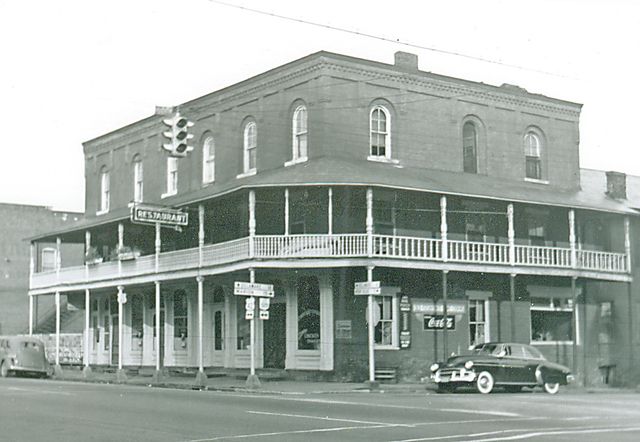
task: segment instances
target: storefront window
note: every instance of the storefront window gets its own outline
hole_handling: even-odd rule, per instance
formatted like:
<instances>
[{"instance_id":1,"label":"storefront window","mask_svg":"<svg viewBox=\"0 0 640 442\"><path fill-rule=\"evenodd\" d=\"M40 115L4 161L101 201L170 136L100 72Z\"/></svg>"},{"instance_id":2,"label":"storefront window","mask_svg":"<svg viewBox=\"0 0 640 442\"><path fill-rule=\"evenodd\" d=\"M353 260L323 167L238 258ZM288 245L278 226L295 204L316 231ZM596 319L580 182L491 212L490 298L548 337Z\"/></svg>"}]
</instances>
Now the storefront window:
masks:
<instances>
[{"instance_id":1,"label":"storefront window","mask_svg":"<svg viewBox=\"0 0 640 442\"><path fill-rule=\"evenodd\" d=\"M486 301L482 300L469 300L469 329L470 337L469 341L471 346L486 342Z\"/></svg>"},{"instance_id":2,"label":"storefront window","mask_svg":"<svg viewBox=\"0 0 640 442\"><path fill-rule=\"evenodd\" d=\"M186 349L187 345L188 329L188 301L186 292L183 290L176 290L173 297L174 319L174 349Z\"/></svg>"},{"instance_id":3,"label":"storefront window","mask_svg":"<svg viewBox=\"0 0 640 442\"><path fill-rule=\"evenodd\" d=\"M374 309L379 311L378 312L374 311L374 318L378 313L380 319L375 327L374 333L375 339L375 344L381 346L397 346L395 329L397 329L394 296L374 296Z\"/></svg>"},{"instance_id":4,"label":"storefront window","mask_svg":"<svg viewBox=\"0 0 640 442\"><path fill-rule=\"evenodd\" d=\"M540 297L531 297L531 338L532 342L573 342L573 312L572 299L568 298Z\"/></svg>"},{"instance_id":5,"label":"storefront window","mask_svg":"<svg viewBox=\"0 0 640 442\"><path fill-rule=\"evenodd\" d=\"M214 312L213 324L214 340L214 350L224 350L223 341L223 312L219 310Z\"/></svg>"},{"instance_id":6,"label":"storefront window","mask_svg":"<svg viewBox=\"0 0 640 442\"><path fill-rule=\"evenodd\" d=\"M297 290L298 316L298 349L303 350L316 350L320 348L320 297L319 284L317 278L313 277L307 277L298 279Z\"/></svg>"}]
</instances>

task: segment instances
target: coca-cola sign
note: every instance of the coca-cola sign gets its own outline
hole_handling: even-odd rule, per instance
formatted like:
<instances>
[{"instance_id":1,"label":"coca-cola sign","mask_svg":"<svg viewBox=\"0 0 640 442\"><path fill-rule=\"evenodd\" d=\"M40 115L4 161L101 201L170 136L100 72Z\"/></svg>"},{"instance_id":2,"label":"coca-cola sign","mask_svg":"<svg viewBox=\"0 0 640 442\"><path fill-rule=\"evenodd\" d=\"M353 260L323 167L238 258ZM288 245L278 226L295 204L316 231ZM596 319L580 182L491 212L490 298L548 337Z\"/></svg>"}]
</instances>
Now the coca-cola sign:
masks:
<instances>
[{"instance_id":1,"label":"coca-cola sign","mask_svg":"<svg viewBox=\"0 0 640 442\"><path fill-rule=\"evenodd\" d=\"M442 315L424 315L424 330L441 330L445 328L445 322L447 330L455 330L455 316L447 316L446 318Z\"/></svg>"}]
</instances>

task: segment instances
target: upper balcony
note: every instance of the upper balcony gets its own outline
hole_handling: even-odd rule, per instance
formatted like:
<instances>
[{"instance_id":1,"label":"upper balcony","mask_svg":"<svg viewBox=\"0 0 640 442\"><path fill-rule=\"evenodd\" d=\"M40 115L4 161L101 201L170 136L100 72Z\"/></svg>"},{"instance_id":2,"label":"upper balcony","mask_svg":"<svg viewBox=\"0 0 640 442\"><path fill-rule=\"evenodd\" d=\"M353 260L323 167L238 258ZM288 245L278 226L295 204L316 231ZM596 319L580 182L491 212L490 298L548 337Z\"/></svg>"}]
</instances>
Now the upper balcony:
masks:
<instances>
[{"instance_id":1,"label":"upper balcony","mask_svg":"<svg viewBox=\"0 0 640 442\"><path fill-rule=\"evenodd\" d=\"M212 272L230 265L244 262L246 267L274 264L273 261L286 261L288 266L295 266L295 260L321 259L326 261L327 266L339 265L338 261L358 263L358 259L375 260L377 264L391 267L398 266L400 262L410 262L415 268L429 268L428 263L446 265L453 268L457 265L476 265L490 271L509 273L542 273L574 274L614 280L625 280L629 272L629 261L626 253L619 253L567 248L505 244L373 234L316 234L312 235L257 235L205 246L144 256L134 260L109 262L89 265L62 268L58 270L32 274L31 291L36 294L50 289L67 290L78 289L88 285L120 284L130 280L164 280L195 274Z\"/></svg>"}]
</instances>

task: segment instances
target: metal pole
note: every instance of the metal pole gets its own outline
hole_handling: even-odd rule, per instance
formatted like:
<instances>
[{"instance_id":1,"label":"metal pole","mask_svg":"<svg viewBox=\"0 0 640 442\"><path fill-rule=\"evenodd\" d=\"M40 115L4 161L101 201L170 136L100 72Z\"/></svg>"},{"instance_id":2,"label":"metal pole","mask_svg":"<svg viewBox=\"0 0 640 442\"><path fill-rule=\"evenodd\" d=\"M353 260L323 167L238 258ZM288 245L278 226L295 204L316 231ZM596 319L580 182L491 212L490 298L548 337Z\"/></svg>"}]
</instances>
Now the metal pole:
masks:
<instances>
[{"instance_id":1,"label":"metal pole","mask_svg":"<svg viewBox=\"0 0 640 442\"><path fill-rule=\"evenodd\" d=\"M161 310L160 303L160 282L155 280L155 309L156 313L155 330L156 340L155 344L156 356L156 372L159 374L161 366L161 352L160 345L161 341L160 330L161 332L160 323L161 318L160 311Z\"/></svg>"},{"instance_id":2,"label":"metal pole","mask_svg":"<svg viewBox=\"0 0 640 442\"><path fill-rule=\"evenodd\" d=\"M56 319L56 335L55 340L56 346L55 359L55 363L57 367L60 365L60 361L59 357L60 351L60 292L56 291L55 294Z\"/></svg>"},{"instance_id":3,"label":"metal pole","mask_svg":"<svg viewBox=\"0 0 640 442\"><path fill-rule=\"evenodd\" d=\"M84 360L85 364L84 364L87 368L91 365L89 364L90 346L90 290L85 288L85 353Z\"/></svg>"},{"instance_id":4,"label":"metal pole","mask_svg":"<svg viewBox=\"0 0 640 442\"><path fill-rule=\"evenodd\" d=\"M197 277L198 291L198 350L199 372L202 373L204 372L203 354L203 283L204 279L201 275Z\"/></svg>"},{"instance_id":5,"label":"metal pole","mask_svg":"<svg viewBox=\"0 0 640 442\"><path fill-rule=\"evenodd\" d=\"M328 190L328 234L331 235L333 234L333 206L332 202L333 200L333 192L331 187L329 187Z\"/></svg>"},{"instance_id":6,"label":"metal pole","mask_svg":"<svg viewBox=\"0 0 640 442\"><path fill-rule=\"evenodd\" d=\"M510 327L511 341L515 341L516 328L515 325L515 280L516 274L511 274L510 277Z\"/></svg>"},{"instance_id":7,"label":"metal pole","mask_svg":"<svg viewBox=\"0 0 640 442\"><path fill-rule=\"evenodd\" d=\"M441 218L441 254L443 262L448 262L448 234L447 213L446 211L447 207L447 200L446 196L441 196L440 200Z\"/></svg>"},{"instance_id":8,"label":"metal pole","mask_svg":"<svg viewBox=\"0 0 640 442\"><path fill-rule=\"evenodd\" d=\"M254 309L254 317L250 321L250 375L255 377L255 307ZM255 270L250 268L250 282L255 284ZM252 295L251 298L255 304L255 299Z\"/></svg>"},{"instance_id":9,"label":"metal pole","mask_svg":"<svg viewBox=\"0 0 640 442\"><path fill-rule=\"evenodd\" d=\"M123 365L122 363L123 355L123 306L126 300L125 299L124 286L118 286L118 369L122 371Z\"/></svg>"},{"instance_id":10,"label":"metal pole","mask_svg":"<svg viewBox=\"0 0 640 442\"><path fill-rule=\"evenodd\" d=\"M444 356L443 360L446 361L448 358L448 326L447 321L448 299L448 279L447 281L448 274L448 270L444 270L442 273L443 314L443 348Z\"/></svg>"},{"instance_id":11,"label":"metal pole","mask_svg":"<svg viewBox=\"0 0 640 442\"><path fill-rule=\"evenodd\" d=\"M577 374L577 338L578 332L577 325L577 302L576 281L577 277L572 277L571 280L572 306L572 313L573 317L572 324L573 328L572 351L572 370L574 374Z\"/></svg>"},{"instance_id":12,"label":"metal pole","mask_svg":"<svg viewBox=\"0 0 640 442\"><path fill-rule=\"evenodd\" d=\"M375 337L374 314L374 302L373 295L369 294L368 297L368 342L369 364L369 383L375 383ZM373 267L370 265L367 269L367 280L370 284L373 279Z\"/></svg>"}]
</instances>

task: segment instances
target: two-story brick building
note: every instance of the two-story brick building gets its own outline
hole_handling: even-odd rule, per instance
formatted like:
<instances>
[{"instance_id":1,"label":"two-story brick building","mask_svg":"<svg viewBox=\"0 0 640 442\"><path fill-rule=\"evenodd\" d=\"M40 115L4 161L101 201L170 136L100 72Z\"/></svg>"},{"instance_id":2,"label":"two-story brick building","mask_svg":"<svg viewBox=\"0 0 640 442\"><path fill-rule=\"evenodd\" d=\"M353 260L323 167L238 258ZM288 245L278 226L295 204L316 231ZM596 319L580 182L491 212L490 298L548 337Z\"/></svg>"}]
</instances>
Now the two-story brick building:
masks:
<instances>
[{"instance_id":1,"label":"two-story brick building","mask_svg":"<svg viewBox=\"0 0 640 442\"><path fill-rule=\"evenodd\" d=\"M84 243L90 259L83 265L33 273L30 297L65 295L86 310L87 365L156 366L248 368L250 322L245 319L245 299L232 293L235 280L274 284L269 320L256 320L257 366L341 379L367 379L368 354L367 297L354 295L354 282L381 281L380 295L373 298L375 365L395 368L402 379L417 379L427 374L430 363L482 341L511 340L535 344L551 359L568 364L586 384L608 381L632 382L637 342L635 322L637 307L631 241L638 228L636 206L624 195L625 175L609 174L608 194L604 173L579 169L579 104L542 96L511 85L494 86L419 71L415 55L399 52L391 65L321 51L179 106L179 112L193 122L194 150L185 158L170 157L162 147L165 115L157 114L84 143L87 216L80 225L33 238L33 242ZM131 223L130 204L143 203L183 209L190 217L189 225L181 231Z\"/></svg>"}]
</instances>

